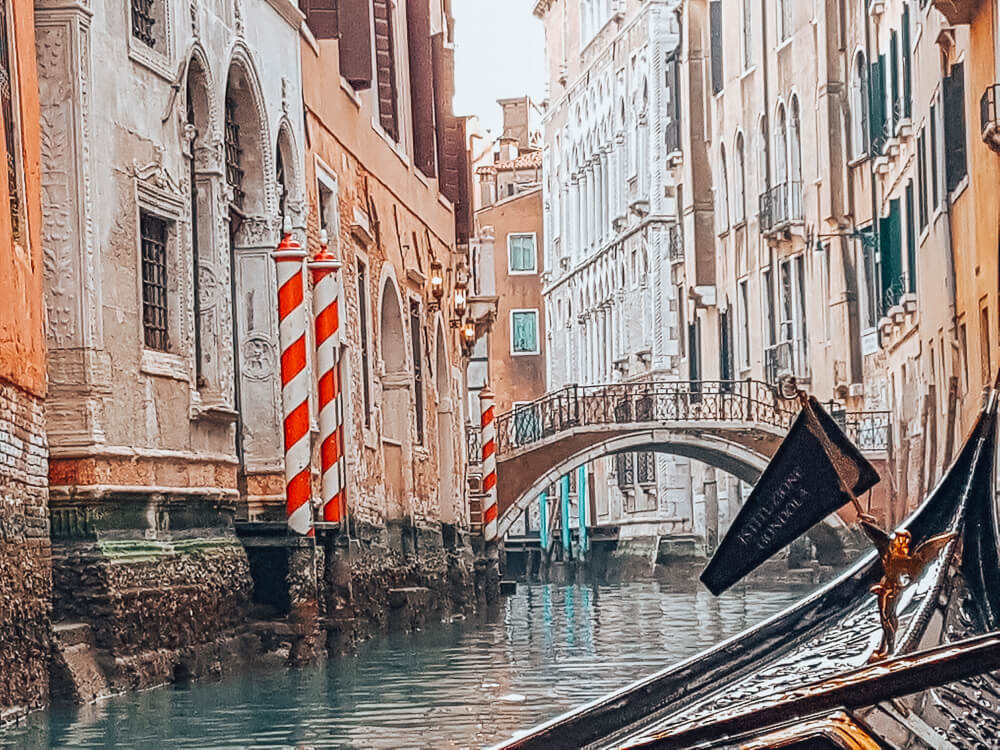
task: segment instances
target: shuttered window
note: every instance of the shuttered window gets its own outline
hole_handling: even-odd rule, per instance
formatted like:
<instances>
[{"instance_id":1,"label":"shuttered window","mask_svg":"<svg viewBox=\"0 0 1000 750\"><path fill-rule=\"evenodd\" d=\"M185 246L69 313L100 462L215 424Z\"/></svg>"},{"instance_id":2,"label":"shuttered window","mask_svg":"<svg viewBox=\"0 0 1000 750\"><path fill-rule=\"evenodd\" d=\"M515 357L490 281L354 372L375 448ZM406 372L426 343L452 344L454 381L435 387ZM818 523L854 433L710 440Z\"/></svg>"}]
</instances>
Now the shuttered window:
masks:
<instances>
[{"instance_id":1,"label":"shuttered window","mask_svg":"<svg viewBox=\"0 0 1000 750\"><path fill-rule=\"evenodd\" d=\"M536 273L536 259L535 236L531 234L511 234L509 238L509 273Z\"/></svg>"},{"instance_id":2,"label":"shuttered window","mask_svg":"<svg viewBox=\"0 0 1000 750\"><path fill-rule=\"evenodd\" d=\"M928 225L928 212L927 201L928 195L927 186L928 178L927 174L926 143L926 134L922 128L917 139L917 159L918 181L918 191L917 195L919 222L919 227L921 231Z\"/></svg>"},{"instance_id":3,"label":"shuttered window","mask_svg":"<svg viewBox=\"0 0 1000 750\"><path fill-rule=\"evenodd\" d=\"M392 6L391 0L373 0L374 28L374 45L379 119L382 129L394 140L399 141L398 93L397 89L394 28Z\"/></svg>"},{"instance_id":4,"label":"shuttered window","mask_svg":"<svg viewBox=\"0 0 1000 750\"><path fill-rule=\"evenodd\" d=\"M890 36L890 97L892 133L895 135L901 113L901 109L899 79L899 47L898 32L892 29Z\"/></svg>"},{"instance_id":5,"label":"shuttered window","mask_svg":"<svg viewBox=\"0 0 1000 750\"><path fill-rule=\"evenodd\" d=\"M929 118L930 166L930 178L932 202L931 203L932 208L936 209L939 204L939 184L938 143L937 109L937 105L931 105L928 120Z\"/></svg>"},{"instance_id":6,"label":"shuttered window","mask_svg":"<svg viewBox=\"0 0 1000 750\"><path fill-rule=\"evenodd\" d=\"M723 89L723 61L722 28L722 5L721 0L713 0L710 4L710 32L711 54L711 74L713 94L717 94Z\"/></svg>"},{"instance_id":7,"label":"shuttered window","mask_svg":"<svg viewBox=\"0 0 1000 750\"><path fill-rule=\"evenodd\" d=\"M338 7L338 0L300 0L300 8L304 14L310 30L316 39L334 39L339 36Z\"/></svg>"},{"instance_id":8,"label":"shuttered window","mask_svg":"<svg viewBox=\"0 0 1000 750\"><path fill-rule=\"evenodd\" d=\"M885 315L887 310L898 303L904 289L903 280L901 224L901 209L899 199L890 201L890 215L879 220L879 241L881 273L881 305L880 314Z\"/></svg>"},{"instance_id":9,"label":"shuttered window","mask_svg":"<svg viewBox=\"0 0 1000 750\"><path fill-rule=\"evenodd\" d=\"M372 80L371 0L299 0L299 6L314 37L321 40L339 39L339 54L340 74L354 89L359 90L370 88Z\"/></svg>"},{"instance_id":10,"label":"shuttered window","mask_svg":"<svg viewBox=\"0 0 1000 750\"><path fill-rule=\"evenodd\" d=\"M914 214L914 187L912 180L907 183L905 192L907 232L906 241L907 256L906 291L916 293L916 276L917 270L916 247L916 222Z\"/></svg>"},{"instance_id":11,"label":"shuttered window","mask_svg":"<svg viewBox=\"0 0 1000 750\"><path fill-rule=\"evenodd\" d=\"M435 125L433 88L432 84L433 70L429 4L425 2L410 2L406 4L409 60L410 96L413 139L413 152L415 165L428 177L436 177L435 148Z\"/></svg>"},{"instance_id":12,"label":"shuttered window","mask_svg":"<svg viewBox=\"0 0 1000 750\"><path fill-rule=\"evenodd\" d=\"M952 65L951 74L943 80L943 104L946 169L946 180L948 193L952 192L967 175L966 134L964 91L964 64Z\"/></svg>"},{"instance_id":13,"label":"shuttered window","mask_svg":"<svg viewBox=\"0 0 1000 750\"><path fill-rule=\"evenodd\" d=\"M538 317L538 312L534 310L521 310L511 312L511 354L539 354Z\"/></svg>"},{"instance_id":14,"label":"shuttered window","mask_svg":"<svg viewBox=\"0 0 1000 750\"><path fill-rule=\"evenodd\" d=\"M902 17L901 43L902 47L902 76L903 118L908 119L912 117L912 69L911 46L910 13L910 3L904 3Z\"/></svg>"},{"instance_id":15,"label":"shuttered window","mask_svg":"<svg viewBox=\"0 0 1000 750\"><path fill-rule=\"evenodd\" d=\"M885 86L886 82L885 75L885 55L881 55L878 60L872 63L869 79L869 88L870 102L869 106L871 131L869 140L873 156L880 155L884 141L884 129L886 120L885 103Z\"/></svg>"}]
</instances>

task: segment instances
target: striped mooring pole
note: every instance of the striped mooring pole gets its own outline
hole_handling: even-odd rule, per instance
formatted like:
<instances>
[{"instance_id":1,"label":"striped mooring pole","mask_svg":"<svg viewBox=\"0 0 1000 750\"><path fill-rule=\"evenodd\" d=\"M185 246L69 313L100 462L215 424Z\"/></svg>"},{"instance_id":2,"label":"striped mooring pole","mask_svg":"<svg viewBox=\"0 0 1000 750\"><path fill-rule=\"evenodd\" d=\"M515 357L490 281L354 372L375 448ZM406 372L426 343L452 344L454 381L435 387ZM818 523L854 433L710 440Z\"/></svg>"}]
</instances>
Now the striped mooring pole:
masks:
<instances>
[{"instance_id":1,"label":"striped mooring pole","mask_svg":"<svg viewBox=\"0 0 1000 750\"><path fill-rule=\"evenodd\" d=\"M272 256L276 263L277 275L279 323L279 343L281 351L281 370L286 493L286 515L289 529L301 535L313 535L311 499L311 459L309 402L310 380L307 364L306 331L306 313L304 306L303 261L307 253L292 236L290 226L286 221L281 241Z\"/></svg>"},{"instance_id":2,"label":"striped mooring pole","mask_svg":"<svg viewBox=\"0 0 1000 750\"><path fill-rule=\"evenodd\" d=\"M329 249L326 229L321 232L321 249L307 264L313 278L313 302L314 306L316 361L318 383L321 468L321 487L322 521L330 523L341 523L345 510L345 463L344 452L342 388L340 364L340 350L341 338L339 312L340 290L341 286L338 272L343 265Z\"/></svg>"},{"instance_id":3,"label":"striped mooring pole","mask_svg":"<svg viewBox=\"0 0 1000 750\"><path fill-rule=\"evenodd\" d=\"M487 383L480 392L482 459L483 492L486 496L482 516L483 535L486 542L494 542L497 538L498 512L497 501L496 444L494 395Z\"/></svg>"}]
</instances>

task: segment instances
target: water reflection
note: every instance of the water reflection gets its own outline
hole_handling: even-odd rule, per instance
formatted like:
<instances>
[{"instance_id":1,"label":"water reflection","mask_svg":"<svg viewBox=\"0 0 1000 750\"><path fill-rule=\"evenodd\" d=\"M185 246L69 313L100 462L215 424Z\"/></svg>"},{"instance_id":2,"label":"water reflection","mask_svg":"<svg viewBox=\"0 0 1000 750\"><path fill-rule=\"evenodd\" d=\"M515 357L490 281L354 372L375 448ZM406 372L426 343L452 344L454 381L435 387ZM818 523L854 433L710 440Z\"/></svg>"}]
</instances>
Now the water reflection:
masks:
<instances>
[{"instance_id":1,"label":"water reflection","mask_svg":"<svg viewBox=\"0 0 1000 750\"><path fill-rule=\"evenodd\" d=\"M792 603L802 592L735 589L717 599L703 590L664 588L651 582L612 586L522 586L487 622L440 625L420 634L390 636L363 646L357 655L335 659L317 668L233 675L220 682L196 684L185 689L167 688L117 698L92 706L33 715L27 725L0 734L0 747L37 748L286 748L300 745L319 748L475 747L494 742L699 651Z\"/></svg>"}]
</instances>

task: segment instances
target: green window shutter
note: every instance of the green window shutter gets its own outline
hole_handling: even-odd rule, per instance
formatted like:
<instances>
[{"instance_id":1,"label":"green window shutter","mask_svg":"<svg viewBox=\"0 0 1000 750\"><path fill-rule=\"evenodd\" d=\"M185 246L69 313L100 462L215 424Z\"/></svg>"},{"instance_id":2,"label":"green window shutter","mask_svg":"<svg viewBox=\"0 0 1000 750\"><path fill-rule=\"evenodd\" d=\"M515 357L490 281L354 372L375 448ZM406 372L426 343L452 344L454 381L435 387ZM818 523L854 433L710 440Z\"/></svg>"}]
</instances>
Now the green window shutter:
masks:
<instances>
[{"instance_id":1,"label":"green window shutter","mask_svg":"<svg viewBox=\"0 0 1000 750\"><path fill-rule=\"evenodd\" d=\"M902 65L903 87L903 117L909 119L912 115L912 70L911 47L910 14L910 3L905 3L903 7L901 40L903 60Z\"/></svg>"},{"instance_id":2,"label":"green window shutter","mask_svg":"<svg viewBox=\"0 0 1000 750\"><path fill-rule=\"evenodd\" d=\"M967 173L966 132L964 89L964 63L952 65L951 74L943 80L943 104L946 180L948 193L952 192L965 177Z\"/></svg>"},{"instance_id":3,"label":"green window shutter","mask_svg":"<svg viewBox=\"0 0 1000 750\"><path fill-rule=\"evenodd\" d=\"M916 279L917 269L916 246L917 220L914 215L915 207L913 180L910 180L906 187L905 194L907 231L906 244L907 257L906 292L916 293Z\"/></svg>"},{"instance_id":4,"label":"green window shutter","mask_svg":"<svg viewBox=\"0 0 1000 750\"><path fill-rule=\"evenodd\" d=\"M870 142L873 155L879 155L883 146L885 118L885 55L881 55L878 60L872 63L869 80L870 112Z\"/></svg>"},{"instance_id":5,"label":"green window shutter","mask_svg":"<svg viewBox=\"0 0 1000 750\"><path fill-rule=\"evenodd\" d=\"M518 353L534 353L538 351L538 317L536 311L524 311L512 313L512 326L513 352Z\"/></svg>"},{"instance_id":6,"label":"green window shutter","mask_svg":"<svg viewBox=\"0 0 1000 750\"><path fill-rule=\"evenodd\" d=\"M899 82L899 39L897 30L892 30L890 34L890 97L892 133L895 134L901 112Z\"/></svg>"},{"instance_id":7,"label":"green window shutter","mask_svg":"<svg viewBox=\"0 0 1000 750\"><path fill-rule=\"evenodd\" d=\"M529 235L519 235L510 237L510 270L520 272L531 272L535 271L535 250L533 237Z\"/></svg>"},{"instance_id":8,"label":"green window shutter","mask_svg":"<svg viewBox=\"0 0 1000 750\"><path fill-rule=\"evenodd\" d=\"M887 310L898 302L902 292L901 214L899 198L890 202L890 212L888 217L880 218L879 223L880 234L879 241L880 248L881 284L881 308L880 313L884 315Z\"/></svg>"}]
</instances>

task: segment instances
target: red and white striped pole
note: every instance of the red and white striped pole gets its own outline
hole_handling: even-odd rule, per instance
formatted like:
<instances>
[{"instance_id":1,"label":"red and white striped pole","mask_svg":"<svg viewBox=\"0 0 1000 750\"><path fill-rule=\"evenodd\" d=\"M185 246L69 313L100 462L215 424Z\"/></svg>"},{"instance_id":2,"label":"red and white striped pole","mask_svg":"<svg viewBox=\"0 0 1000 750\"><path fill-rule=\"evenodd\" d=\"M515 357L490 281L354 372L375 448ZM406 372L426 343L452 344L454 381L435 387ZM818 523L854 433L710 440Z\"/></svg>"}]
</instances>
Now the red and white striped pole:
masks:
<instances>
[{"instance_id":1,"label":"red and white striped pole","mask_svg":"<svg viewBox=\"0 0 1000 750\"><path fill-rule=\"evenodd\" d=\"M341 523L345 506L345 466L342 415L343 411L340 366L339 362L341 337L339 315L340 282L338 272L343 265L328 248L327 234L324 229L321 234L321 249L308 264L313 280L313 297L316 339L316 361L318 381L322 479L321 484L322 519L329 523Z\"/></svg>"},{"instance_id":2,"label":"red and white striped pole","mask_svg":"<svg viewBox=\"0 0 1000 750\"><path fill-rule=\"evenodd\" d=\"M286 512L289 529L299 534L313 536L311 498L311 461L309 401L310 382L307 366L306 329L306 314L304 304L303 263L307 253L292 237L290 226L286 221L281 242L272 255L276 263L278 292L279 330L279 343L281 350L281 368L286 490Z\"/></svg>"},{"instance_id":3,"label":"red and white striped pole","mask_svg":"<svg viewBox=\"0 0 1000 750\"><path fill-rule=\"evenodd\" d=\"M496 541L498 521L496 457L495 407L494 394L486 383L480 392L481 417L481 427L483 492L485 496L482 518L483 535L486 542Z\"/></svg>"}]
</instances>

